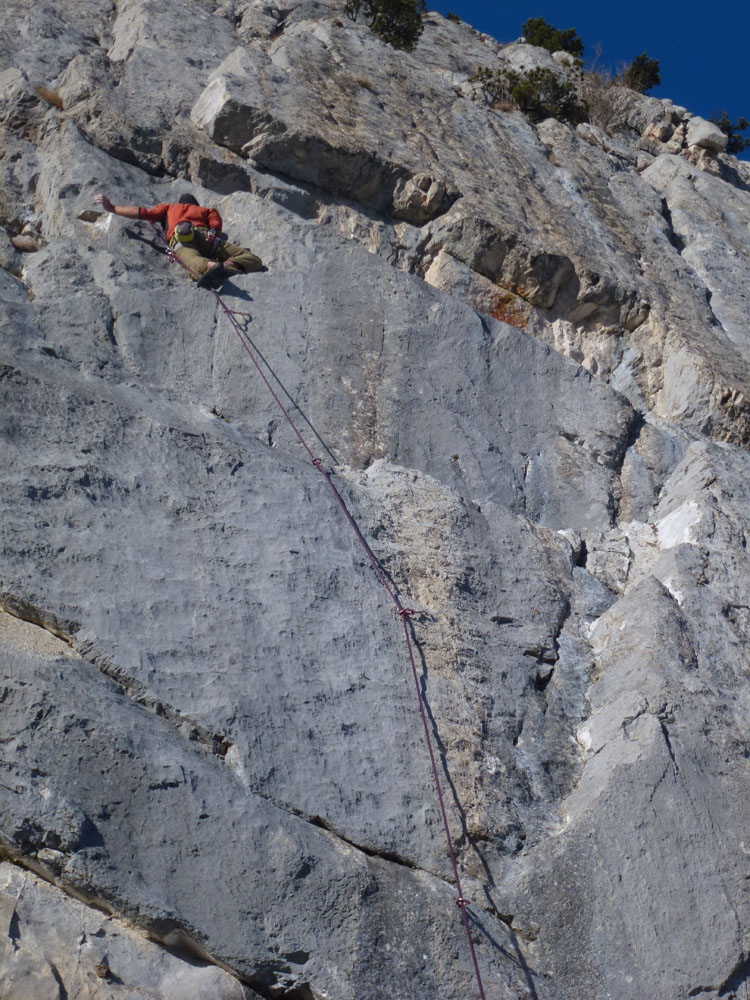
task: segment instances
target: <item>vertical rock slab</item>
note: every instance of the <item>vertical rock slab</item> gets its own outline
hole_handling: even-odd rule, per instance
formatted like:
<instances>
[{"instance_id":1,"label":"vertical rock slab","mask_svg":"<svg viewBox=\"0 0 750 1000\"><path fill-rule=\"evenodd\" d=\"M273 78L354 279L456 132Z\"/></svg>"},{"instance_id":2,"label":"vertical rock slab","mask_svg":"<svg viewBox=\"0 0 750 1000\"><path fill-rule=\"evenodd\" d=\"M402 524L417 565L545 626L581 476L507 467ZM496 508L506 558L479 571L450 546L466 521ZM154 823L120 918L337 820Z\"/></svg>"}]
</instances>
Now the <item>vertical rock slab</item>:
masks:
<instances>
[{"instance_id":1,"label":"vertical rock slab","mask_svg":"<svg viewBox=\"0 0 750 1000\"><path fill-rule=\"evenodd\" d=\"M518 905L517 927L530 937L529 952L565 995L641 997L646 993L675 1000L699 989L709 995L727 995L747 979L746 926L750 899L745 889L746 859L741 846L750 773L745 765L732 766L746 741L731 709L729 691L717 691L698 670L698 656L689 623L670 594L653 578L646 578L597 622L591 635L598 676L589 694L593 714L577 732L588 755L580 781L563 806L567 824L558 837L526 858L527 874L520 876L521 890L510 905Z\"/></svg>"},{"instance_id":2,"label":"vertical rock slab","mask_svg":"<svg viewBox=\"0 0 750 1000\"><path fill-rule=\"evenodd\" d=\"M146 711L88 663L74 657L63 662L55 658L41 660L23 651L3 649L5 780L0 788L3 850L99 906L115 911L159 941L188 948L228 967L265 997L283 990L302 996L332 994L351 998L388 990L414 1000L432 991L449 998L467 995L472 975L468 954L455 955L455 897L448 883L366 854L245 789L219 757L179 733L168 720ZM495 986L489 996L498 996L519 978L512 964L479 942L480 956ZM488 916L482 918L493 939L510 943L504 927Z\"/></svg>"},{"instance_id":3,"label":"vertical rock slab","mask_svg":"<svg viewBox=\"0 0 750 1000\"><path fill-rule=\"evenodd\" d=\"M487 107L470 77L478 66L558 64L529 45L501 46L467 27L430 14L415 54L393 53L364 25L343 20L333 0L293 2L283 11L260 5L56 0L37 9L13 0L3 9L0 181L0 474L1 602L25 621L0 615L3 771L0 792L6 964L38 976L36 992L118 991L96 950L77 952L85 984L69 978L66 939L12 896L27 869L52 882L43 907L57 914L61 889L201 961L169 963L188 990L296 998L465 998L474 988L397 620L320 478L248 366L244 350L206 296L154 253L148 230L99 213L92 196L104 190L119 204L157 204L189 191L220 208L228 232L260 253L270 271L227 282L224 300L241 311L260 363L316 443L390 579L411 607L420 686L436 748L488 997L553 1000L741 995L748 983L746 863L748 667L747 352L744 302L747 195L743 164L703 146L684 108L632 95L614 138L592 124L577 129ZM157 994L166 951L120 988Z\"/></svg>"}]
</instances>

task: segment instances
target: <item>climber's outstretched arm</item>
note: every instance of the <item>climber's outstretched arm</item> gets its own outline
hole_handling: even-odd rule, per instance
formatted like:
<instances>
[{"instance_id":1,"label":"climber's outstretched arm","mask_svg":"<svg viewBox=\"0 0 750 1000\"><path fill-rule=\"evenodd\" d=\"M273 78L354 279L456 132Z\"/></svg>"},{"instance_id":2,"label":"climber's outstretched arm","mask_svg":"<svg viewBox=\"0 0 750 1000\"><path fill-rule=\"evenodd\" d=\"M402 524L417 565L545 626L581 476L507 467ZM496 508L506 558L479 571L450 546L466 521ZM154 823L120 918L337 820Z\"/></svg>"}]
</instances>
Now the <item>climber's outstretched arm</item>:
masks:
<instances>
[{"instance_id":1,"label":"climber's outstretched arm","mask_svg":"<svg viewBox=\"0 0 750 1000\"><path fill-rule=\"evenodd\" d=\"M102 206L107 212L132 219L136 219L140 218L140 209L136 206L114 206L107 196L103 194L95 196L94 201Z\"/></svg>"}]
</instances>

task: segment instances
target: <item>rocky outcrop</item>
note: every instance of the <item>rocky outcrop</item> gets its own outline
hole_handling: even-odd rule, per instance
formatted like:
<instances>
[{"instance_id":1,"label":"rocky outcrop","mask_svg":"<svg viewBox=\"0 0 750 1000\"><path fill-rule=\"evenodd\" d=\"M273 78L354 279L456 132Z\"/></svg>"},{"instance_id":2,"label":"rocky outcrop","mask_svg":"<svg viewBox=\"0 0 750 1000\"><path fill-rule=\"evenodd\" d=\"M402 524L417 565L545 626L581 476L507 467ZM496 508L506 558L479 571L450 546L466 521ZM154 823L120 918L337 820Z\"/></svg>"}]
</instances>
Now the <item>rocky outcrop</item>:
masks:
<instances>
[{"instance_id":1,"label":"rocky outcrop","mask_svg":"<svg viewBox=\"0 0 750 1000\"><path fill-rule=\"evenodd\" d=\"M747 987L747 632L748 363L745 310L748 197L744 166L725 153L713 126L671 103L629 94L607 126L569 126L488 107L470 80L478 66L563 65L523 42L508 47L433 13L414 54L395 53L331 2L305 0L282 10L253 2L13 3L6 6L0 54L0 395L2 399L0 620L3 774L0 784L0 900L6 928L0 959L7 997L286 997L292 1000L460 999L476 992L400 622L348 523L247 357L248 348L329 474L411 617L419 686L433 740L486 997L562 1000L741 996ZM270 270L228 282L222 294L244 328L244 348L211 297L169 265L148 227L101 213L93 195L106 190L118 205L168 202L187 189L220 209L230 234L260 254Z\"/></svg>"}]
</instances>

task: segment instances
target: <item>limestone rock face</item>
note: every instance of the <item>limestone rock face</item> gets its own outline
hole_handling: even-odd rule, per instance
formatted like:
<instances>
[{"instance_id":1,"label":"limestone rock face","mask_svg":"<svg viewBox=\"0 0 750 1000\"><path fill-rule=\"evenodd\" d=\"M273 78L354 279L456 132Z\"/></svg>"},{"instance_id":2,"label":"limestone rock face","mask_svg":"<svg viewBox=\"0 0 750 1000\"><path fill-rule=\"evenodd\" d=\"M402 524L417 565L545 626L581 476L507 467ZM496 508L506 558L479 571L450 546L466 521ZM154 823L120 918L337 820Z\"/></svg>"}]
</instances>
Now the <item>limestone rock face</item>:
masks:
<instances>
[{"instance_id":1,"label":"limestone rock face","mask_svg":"<svg viewBox=\"0 0 750 1000\"><path fill-rule=\"evenodd\" d=\"M689 146L697 146L715 152L722 152L727 146L727 136L714 123L707 121L698 115L689 120L687 127L686 141Z\"/></svg>"},{"instance_id":2,"label":"limestone rock face","mask_svg":"<svg viewBox=\"0 0 750 1000\"><path fill-rule=\"evenodd\" d=\"M40 6L9 0L0 37L0 636L2 777L0 781L0 981L8 998L382 1000L459 1000L480 995L462 922L419 709L431 736L481 977L488 1000L671 1000L743 997L749 982L748 822L750 361L746 297L750 209L746 168L728 155L714 127L670 102L627 94L610 120L570 127L488 107L470 79L478 67L566 71L561 60L521 42L508 46L432 13L414 54L392 51L330 0L293 3L55 0ZM221 211L229 237L260 254L269 271L230 279L221 291L241 330L166 257L148 225L106 214L93 198L103 191L119 206L175 201L185 190ZM410 615L415 676L394 603L369 556ZM338 494L371 551L362 547L336 498ZM310 451L305 452L279 405L293 418Z\"/></svg>"},{"instance_id":3,"label":"limestone rock face","mask_svg":"<svg viewBox=\"0 0 750 1000\"><path fill-rule=\"evenodd\" d=\"M33 997L42 1000L68 995L87 1000L117 1000L128 997L138 1000L181 1000L186 996L199 996L205 1000L245 1000L253 995L233 977L213 964L194 958L189 962L147 939L124 923L76 900L29 872L4 862L0 867L0 905L5 933L2 946L3 996L11 1000Z\"/></svg>"}]
</instances>

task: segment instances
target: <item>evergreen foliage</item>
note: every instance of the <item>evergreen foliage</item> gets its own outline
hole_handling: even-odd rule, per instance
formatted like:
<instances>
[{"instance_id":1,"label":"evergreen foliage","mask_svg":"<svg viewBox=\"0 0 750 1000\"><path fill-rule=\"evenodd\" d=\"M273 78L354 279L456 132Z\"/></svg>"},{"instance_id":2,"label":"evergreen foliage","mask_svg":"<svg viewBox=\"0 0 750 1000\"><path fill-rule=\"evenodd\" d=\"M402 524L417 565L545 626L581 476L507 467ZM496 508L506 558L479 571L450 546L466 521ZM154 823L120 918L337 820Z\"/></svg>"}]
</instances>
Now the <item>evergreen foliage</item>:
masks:
<instances>
[{"instance_id":1,"label":"evergreen foliage","mask_svg":"<svg viewBox=\"0 0 750 1000\"><path fill-rule=\"evenodd\" d=\"M525 74L507 69L491 69L480 66L470 80L481 83L485 101L491 106L503 109L518 108L534 122L553 117L572 125L588 120L587 109L579 100L574 83L548 69L536 68Z\"/></svg>"},{"instance_id":2,"label":"evergreen foliage","mask_svg":"<svg viewBox=\"0 0 750 1000\"><path fill-rule=\"evenodd\" d=\"M344 12L355 22L361 12L366 19L369 27L385 42L395 48L410 51L414 49L423 31L423 17L426 10L425 0L345 0Z\"/></svg>"},{"instance_id":3,"label":"evergreen foliage","mask_svg":"<svg viewBox=\"0 0 750 1000\"><path fill-rule=\"evenodd\" d=\"M732 123L727 112L725 110L719 113L713 111L710 120L715 124L728 136L728 140L726 152L735 155L742 152L750 147L750 138L742 136L739 133L750 128L750 123L742 117L738 118L737 123Z\"/></svg>"},{"instance_id":4,"label":"evergreen foliage","mask_svg":"<svg viewBox=\"0 0 750 1000\"><path fill-rule=\"evenodd\" d=\"M625 69L622 75L622 82L628 87L636 92L644 94L661 83L659 61L651 58L644 52L635 58L631 64Z\"/></svg>"},{"instance_id":5,"label":"evergreen foliage","mask_svg":"<svg viewBox=\"0 0 750 1000\"><path fill-rule=\"evenodd\" d=\"M573 28L561 30L549 24L541 17L528 19L522 26L522 33L529 44L544 48L551 52L562 51L568 52L576 58L582 59L584 47L581 39Z\"/></svg>"}]
</instances>

